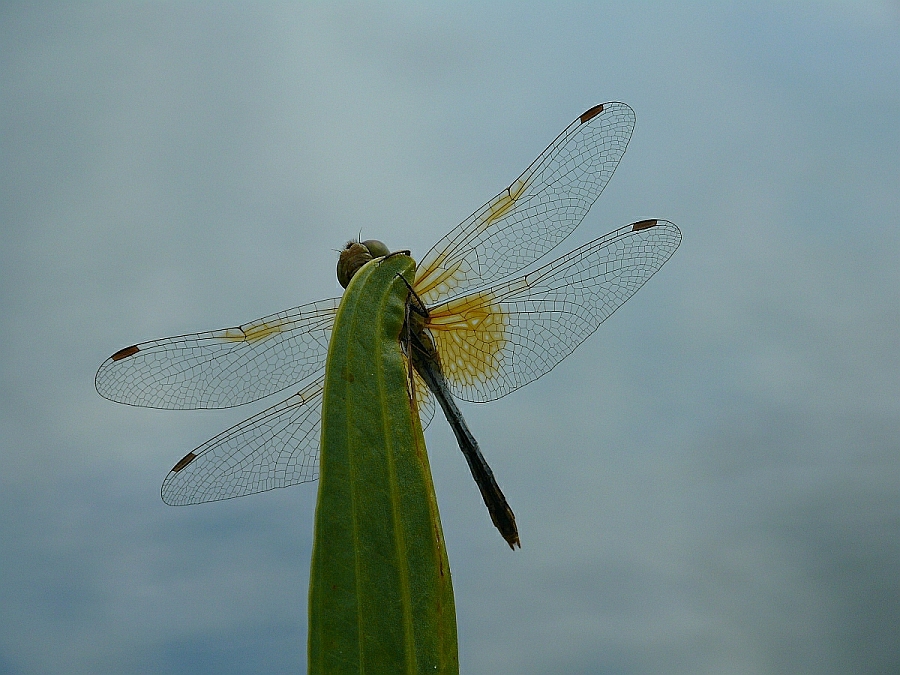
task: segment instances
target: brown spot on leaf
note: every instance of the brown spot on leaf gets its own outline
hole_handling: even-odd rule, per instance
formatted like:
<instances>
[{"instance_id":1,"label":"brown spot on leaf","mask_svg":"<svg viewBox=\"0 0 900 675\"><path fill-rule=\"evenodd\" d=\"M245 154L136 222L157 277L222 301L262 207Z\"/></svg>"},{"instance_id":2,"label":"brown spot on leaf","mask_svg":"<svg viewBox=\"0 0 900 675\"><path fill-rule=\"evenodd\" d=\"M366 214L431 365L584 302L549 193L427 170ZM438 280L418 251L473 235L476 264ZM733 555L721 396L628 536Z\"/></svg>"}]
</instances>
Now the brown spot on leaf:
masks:
<instances>
[{"instance_id":1,"label":"brown spot on leaf","mask_svg":"<svg viewBox=\"0 0 900 675\"><path fill-rule=\"evenodd\" d=\"M194 460L198 456L194 453L190 451L187 455L177 462L175 466L172 468L172 472L178 472L184 468Z\"/></svg>"},{"instance_id":2,"label":"brown spot on leaf","mask_svg":"<svg viewBox=\"0 0 900 675\"><path fill-rule=\"evenodd\" d=\"M603 104L599 104L591 108L585 112L580 116L580 122L583 124L590 120L599 114L603 111Z\"/></svg>"},{"instance_id":3,"label":"brown spot on leaf","mask_svg":"<svg viewBox=\"0 0 900 675\"><path fill-rule=\"evenodd\" d=\"M133 345L128 347L121 349L111 356L112 361L116 361L121 360L131 356L140 351L138 345Z\"/></svg>"}]
</instances>

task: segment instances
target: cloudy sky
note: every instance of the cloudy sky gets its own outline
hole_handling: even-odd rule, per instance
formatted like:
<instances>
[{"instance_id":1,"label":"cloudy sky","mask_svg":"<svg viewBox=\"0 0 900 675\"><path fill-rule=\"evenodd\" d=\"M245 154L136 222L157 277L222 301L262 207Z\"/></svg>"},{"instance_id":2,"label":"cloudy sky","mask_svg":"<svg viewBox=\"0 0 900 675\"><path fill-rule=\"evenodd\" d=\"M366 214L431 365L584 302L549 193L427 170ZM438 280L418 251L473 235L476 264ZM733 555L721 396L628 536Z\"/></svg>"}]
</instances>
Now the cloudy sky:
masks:
<instances>
[{"instance_id":1,"label":"cloudy sky","mask_svg":"<svg viewBox=\"0 0 900 675\"><path fill-rule=\"evenodd\" d=\"M462 670L467 673L893 673L900 670L900 90L900 7L896 1L813 3L496 4L492 5L208 3L3 3L0 22L0 674L304 673L307 593L315 485L187 508L167 508L158 497L162 477L186 451L273 401L227 411L167 412L118 406L97 396L92 376L109 353L140 340L233 325L337 293L334 250L359 233L422 254L444 233L514 179L573 118L597 102L625 100L638 115L634 136L617 173L566 249L640 218L665 217L682 227L683 245L657 276L551 375L497 402L462 408L517 515L523 547L513 554L492 527L450 430L437 418L426 434L454 577Z\"/></svg>"}]
</instances>

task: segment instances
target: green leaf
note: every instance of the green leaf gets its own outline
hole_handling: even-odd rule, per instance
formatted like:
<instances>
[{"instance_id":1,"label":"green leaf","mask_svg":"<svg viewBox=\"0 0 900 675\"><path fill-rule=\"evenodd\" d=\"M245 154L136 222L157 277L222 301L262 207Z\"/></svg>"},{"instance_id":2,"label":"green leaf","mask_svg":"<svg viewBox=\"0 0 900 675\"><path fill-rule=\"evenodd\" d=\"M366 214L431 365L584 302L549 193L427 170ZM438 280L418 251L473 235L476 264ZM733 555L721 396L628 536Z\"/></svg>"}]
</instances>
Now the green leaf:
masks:
<instances>
[{"instance_id":1,"label":"green leaf","mask_svg":"<svg viewBox=\"0 0 900 675\"><path fill-rule=\"evenodd\" d=\"M327 361L323 409L319 488L309 595L308 672L332 675L336 673L458 673L457 633L450 571L418 412L408 393L408 365L401 351L399 337L403 325L408 288L399 275L403 274L411 284L416 263L404 254L371 261L357 272L346 290L336 318Z\"/></svg>"}]
</instances>

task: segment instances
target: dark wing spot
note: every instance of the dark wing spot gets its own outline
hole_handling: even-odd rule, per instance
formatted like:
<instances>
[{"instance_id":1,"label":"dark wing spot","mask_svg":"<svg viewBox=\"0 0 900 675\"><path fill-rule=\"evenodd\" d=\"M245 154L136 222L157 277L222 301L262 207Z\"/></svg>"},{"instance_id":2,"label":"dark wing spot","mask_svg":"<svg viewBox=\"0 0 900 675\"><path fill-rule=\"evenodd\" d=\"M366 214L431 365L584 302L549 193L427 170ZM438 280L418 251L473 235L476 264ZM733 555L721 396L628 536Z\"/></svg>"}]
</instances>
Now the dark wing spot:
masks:
<instances>
[{"instance_id":1,"label":"dark wing spot","mask_svg":"<svg viewBox=\"0 0 900 675\"><path fill-rule=\"evenodd\" d=\"M649 219L636 222L632 224L632 231L638 231L650 228L656 226L658 222L656 219Z\"/></svg>"},{"instance_id":2,"label":"dark wing spot","mask_svg":"<svg viewBox=\"0 0 900 675\"><path fill-rule=\"evenodd\" d=\"M603 110L603 104L599 104L591 108L585 112L580 116L580 121L582 124L585 123L602 112Z\"/></svg>"},{"instance_id":3,"label":"dark wing spot","mask_svg":"<svg viewBox=\"0 0 900 675\"><path fill-rule=\"evenodd\" d=\"M175 466L171 470L173 473L178 472L184 468L194 460L198 456L192 452L189 452L187 455L177 462Z\"/></svg>"},{"instance_id":4,"label":"dark wing spot","mask_svg":"<svg viewBox=\"0 0 900 675\"><path fill-rule=\"evenodd\" d=\"M133 345L128 347L121 349L111 356L112 361L116 361L121 360L131 356L140 351L138 345Z\"/></svg>"}]
</instances>

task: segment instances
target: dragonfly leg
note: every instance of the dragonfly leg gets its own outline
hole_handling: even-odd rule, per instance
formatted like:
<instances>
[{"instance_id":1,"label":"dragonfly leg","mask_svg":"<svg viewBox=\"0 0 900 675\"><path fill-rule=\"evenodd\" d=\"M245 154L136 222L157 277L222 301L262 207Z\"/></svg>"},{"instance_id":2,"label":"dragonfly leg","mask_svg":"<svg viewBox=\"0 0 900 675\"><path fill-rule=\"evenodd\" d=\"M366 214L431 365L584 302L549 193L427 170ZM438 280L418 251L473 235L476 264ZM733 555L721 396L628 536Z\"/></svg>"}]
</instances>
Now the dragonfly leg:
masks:
<instances>
[{"instance_id":1,"label":"dragonfly leg","mask_svg":"<svg viewBox=\"0 0 900 675\"><path fill-rule=\"evenodd\" d=\"M405 277L398 274L409 290L411 301L407 302L408 309L410 308L418 315L424 319L428 319L429 315L427 308L413 287Z\"/></svg>"}]
</instances>

